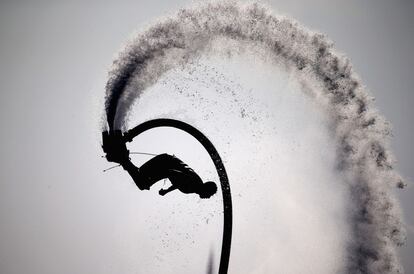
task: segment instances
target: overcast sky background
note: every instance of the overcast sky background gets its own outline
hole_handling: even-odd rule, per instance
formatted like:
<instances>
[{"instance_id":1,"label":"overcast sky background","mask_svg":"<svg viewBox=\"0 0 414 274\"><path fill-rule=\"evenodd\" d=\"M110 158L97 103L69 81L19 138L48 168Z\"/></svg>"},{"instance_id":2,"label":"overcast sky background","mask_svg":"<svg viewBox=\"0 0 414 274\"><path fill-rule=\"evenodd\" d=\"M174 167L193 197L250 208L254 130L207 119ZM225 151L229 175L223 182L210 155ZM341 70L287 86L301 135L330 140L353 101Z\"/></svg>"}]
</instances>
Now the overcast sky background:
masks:
<instances>
[{"instance_id":1,"label":"overcast sky background","mask_svg":"<svg viewBox=\"0 0 414 274\"><path fill-rule=\"evenodd\" d=\"M76 204L88 199L94 204L94 199L82 191L81 184L68 185L68 178L79 181L92 187L100 188L100 182L83 181L82 174L90 174L96 163L99 133L98 121L106 70L112 61L114 54L135 29L150 23L156 18L175 11L192 1L154 1L114 1L104 5L97 1L81 2L33 1L1 1L0 6L0 124L1 128L0 233L1 242L14 235L19 241L13 241L14 249L0 243L0 270L8 269L13 258L23 265L19 269L31 272L23 266L43 268L36 259L37 245L53 251L53 245L48 246L47 241L57 241L61 234L44 235L39 229L53 216L55 229L49 230L67 234L79 233L79 242L88 242L93 232L83 234L82 227L62 227L69 213L83 217L87 225L88 211L92 208L72 210ZM412 16L414 5L413 1L355 1L265 1L277 12L290 15L309 28L323 32L334 41L337 49L345 53L350 59L355 69L375 97L377 107L392 124L394 135L392 143L401 172L409 179L414 179L413 163L414 159L414 127L413 123L414 81L412 70L414 66L414 20ZM407 273L414 273L414 263L411 259L414 253L414 189L410 187L403 191L396 191L400 197L408 226L408 244L402 248L402 259ZM111 201L113 190L107 187L105 193L100 192L100 199L108 199L108 210L122 222L122 210L128 210L128 206L115 208ZM59 199L66 206L56 208L50 207L51 199ZM51 197L48 193L51 189L58 191L64 189L64 194ZM49 269L59 269L59 262L51 259ZM26 247L34 249L24 254L16 253ZM73 267L74 274L78 269L86 270L87 266ZM95 178L100 178L102 170L96 170ZM105 216L93 216L104 223ZM125 187L125 193L134 189ZM90 258L102 261L106 258ZM70 251L70 241L66 246Z\"/></svg>"}]
</instances>

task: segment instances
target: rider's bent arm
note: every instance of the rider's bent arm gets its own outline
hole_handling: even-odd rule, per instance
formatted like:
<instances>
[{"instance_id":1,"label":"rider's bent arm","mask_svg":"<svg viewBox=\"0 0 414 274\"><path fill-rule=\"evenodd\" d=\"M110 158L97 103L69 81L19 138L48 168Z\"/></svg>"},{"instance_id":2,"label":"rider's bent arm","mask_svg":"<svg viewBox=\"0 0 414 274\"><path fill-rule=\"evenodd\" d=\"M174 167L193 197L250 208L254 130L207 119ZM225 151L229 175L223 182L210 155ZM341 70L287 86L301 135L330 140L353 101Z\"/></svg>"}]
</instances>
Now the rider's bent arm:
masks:
<instances>
[{"instance_id":1,"label":"rider's bent arm","mask_svg":"<svg viewBox=\"0 0 414 274\"><path fill-rule=\"evenodd\" d=\"M173 185L172 185L167 189L160 189L159 192L160 195L163 196L168 193L176 189L177 189L177 187Z\"/></svg>"}]
</instances>

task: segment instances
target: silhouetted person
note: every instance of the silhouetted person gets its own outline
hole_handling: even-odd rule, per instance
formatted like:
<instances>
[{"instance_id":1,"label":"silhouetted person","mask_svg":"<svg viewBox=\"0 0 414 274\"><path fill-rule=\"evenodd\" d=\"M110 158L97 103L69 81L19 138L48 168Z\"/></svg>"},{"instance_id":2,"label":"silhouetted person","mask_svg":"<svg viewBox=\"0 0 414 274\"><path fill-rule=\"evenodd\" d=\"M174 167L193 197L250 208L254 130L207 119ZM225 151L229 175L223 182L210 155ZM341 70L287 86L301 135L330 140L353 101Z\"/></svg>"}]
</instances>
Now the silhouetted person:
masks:
<instances>
[{"instance_id":1,"label":"silhouetted person","mask_svg":"<svg viewBox=\"0 0 414 274\"><path fill-rule=\"evenodd\" d=\"M210 181L204 183L195 171L175 156L167 154L158 155L146 162L139 168L132 163L129 158L129 152L126 147L125 143L122 138L122 133L119 131L111 131L110 133L106 132L103 133L103 148L106 153L106 157L109 161L119 163L130 175L139 189L143 190L148 189L157 182L163 179L169 179L171 183L170 187L166 189L162 189L158 192L162 196L172 191L177 189L186 194L192 193L196 193L202 198L208 198L215 194L217 190L217 186L214 182Z\"/></svg>"}]
</instances>

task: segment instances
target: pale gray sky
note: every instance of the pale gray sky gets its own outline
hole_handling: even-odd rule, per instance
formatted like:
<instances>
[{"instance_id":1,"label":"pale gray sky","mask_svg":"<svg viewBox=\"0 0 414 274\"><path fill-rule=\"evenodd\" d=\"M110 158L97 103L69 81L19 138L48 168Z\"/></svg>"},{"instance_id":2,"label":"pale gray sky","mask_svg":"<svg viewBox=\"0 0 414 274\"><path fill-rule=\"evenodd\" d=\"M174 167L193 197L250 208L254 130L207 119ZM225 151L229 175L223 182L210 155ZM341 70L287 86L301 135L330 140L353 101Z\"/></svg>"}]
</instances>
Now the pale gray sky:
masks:
<instances>
[{"instance_id":1,"label":"pale gray sky","mask_svg":"<svg viewBox=\"0 0 414 274\"><path fill-rule=\"evenodd\" d=\"M107 165L97 158L98 118L101 102L99 97L105 80L106 71L115 53L135 29L150 23L156 18L171 12L192 1L114 1L109 3L74 1L4 1L0 3L0 84L1 124L0 240L12 242L14 247L0 244L0 270L5 273L30 273L32 268L56 273L60 265L72 265L68 273L94 273L97 260L110 260L97 254L83 260L75 255L64 263L61 255L45 263L41 254L52 254L56 250L66 250L70 255L77 251L71 246L72 236L66 241L59 240L64 235L75 235L84 253L108 246L89 247L86 242L101 243L107 232L116 230L119 234L111 234L114 242L124 243L121 234L127 232L115 225L123 222L123 212L132 208L117 203L128 197L133 201L134 186L125 185L122 191L109 183L113 177L106 177L103 183L101 169ZM414 65L414 20L412 16L414 3L410 1L266 1L274 10L290 15L309 28L321 31L334 41L337 48L349 57L355 69L376 98L378 108L392 124L394 131L392 143L400 169L407 178L414 179L414 146L410 143L414 138L413 116L414 80L411 69ZM414 264L411 259L414 252L414 222L413 209L414 191L412 187L402 191L398 191L409 227L407 245L402 248L402 259L407 273L414 273ZM117 246L113 248L126 253L117 255L124 258L126 266L134 259L128 254L136 252L135 248ZM132 272L131 269L114 267L113 272ZM88 190L97 189L97 197L91 197L91 192L83 189L87 183ZM107 218L112 218L114 224L109 228ZM100 222L102 231L94 231ZM46 225L50 228L46 235L43 230ZM69 220L77 221L71 226ZM114 200L113 193L118 193Z\"/></svg>"}]
</instances>

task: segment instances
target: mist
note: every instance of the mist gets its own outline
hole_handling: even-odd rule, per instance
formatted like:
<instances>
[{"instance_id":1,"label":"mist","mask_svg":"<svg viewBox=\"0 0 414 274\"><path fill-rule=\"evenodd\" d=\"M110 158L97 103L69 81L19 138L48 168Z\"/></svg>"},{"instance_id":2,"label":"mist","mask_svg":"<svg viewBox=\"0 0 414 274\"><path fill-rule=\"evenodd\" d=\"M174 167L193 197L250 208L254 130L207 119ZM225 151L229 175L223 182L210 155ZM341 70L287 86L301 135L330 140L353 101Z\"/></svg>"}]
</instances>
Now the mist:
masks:
<instances>
[{"instance_id":1,"label":"mist","mask_svg":"<svg viewBox=\"0 0 414 274\"><path fill-rule=\"evenodd\" d=\"M293 224L297 228L316 235L286 237L283 233L275 233L277 225L261 226L272 229L270 234L260 233L265 239L251 241L268 243L275 236L275 245L269 250L259 245L238 249L235 242L231 260L243 251L259 247L267 257L258 259L254 264L264 271L273 268L272 263L285 254L278 245L278 237L291 240L284 243L285 250L296 250L296 258L301 258L303 266L294 260L283 271L297 273L299 267L309 270L314 268L316 273L329 273L341 271L355 273L402 273L395 248L404 242L405 235L402 227L399 207L391 193L391 187L404 187L403 178L393 169L394 161L388 146L389 126L372 106L371 98L346 58L335 51L332 44L322 35L307 30L289 18L275 16L266 8L256 4L242 5L235 2L220 4L216 3L182 10L175 16L165 18L131 40L115 61L107 83L106 120L102 127L128 129L128 119L137 122L160 115L177 118L196 125L212 139L225 159L236 180L248 184L238 190L242 183L231 185L243 197L256 197L263 204L255 212L256 216L271 209L273 218L288 216L281 222L286 226ZM201 91L200 78L184 79L185 87L191 87L191 82L198 82L185 97L198 98L186 106L182 97L176 100L162 100L168 98L166 90L157 100L146 99L147 94L171 71L198 63L203 56L220 53L222 58L242 54L247 49L253 53L253 60L263 60L285 72L293 79L293 90L300 90L301 94L277 92L277 85L267 88L270 98L261 99L256 88L241 92L245 85L241 84L231 92L223 94L222 87L217 90L218 94L210 96ZM244 194L250 183L255 186L258 178L267 183ZM239 207L254 208L256 201L244 201ZM285 208L278 213L278 206L296 205L296 201L303 201L299 207ZM176 94L185 94L185 88L178 86L173 90ZM140 113L132 120L130 113L133 107ZM325 247L321 245L321 235L329 238ZM236 217L235 227L246 227ZM313 253L302 246L317 247ZM318 220L303 223L294 221L308 219ZM294 203L290 203L287 193L292 193ZM222 127L231 132L219 135ZM323 254L328 254L331 260L323 260ZM272 69L258 70L265 74ZM303 258L309 258L310 267ZM317 265L315 257L322 260ZM271 76L283 74L278 71ZM233 118L234 112L241 116ZM269 190L259 193L271 185ZM262 215L257 221L266 219Z\"/></svg>"},{"instance_id":2,"label":"mist","mask_svg":"<svg viewBox=\"0 0 414 274\"><path fill-rule=\"evenodd\" d=\"M234 207L234 231L229 273L269 273L277 270L283 273L339 273L344 271L350 230L348 212L349 195L345 180L335 166L335 145L329 133L329 116L313 102L312 98L302 92L300 86L292 75L269 64L254 61L254 55L246 53L242 56L235 56L223 62L220 56L205 57L192 65L169 72L145 93L134 107L131 119L135 123L159 117L168 117L182 120L202 128L222 153L231 184ZM134 141L136 150L148 149L173 153L186 161L206 179L213 179L214 171L208 158L199 157L204 153L195 149L194 144L172 129L150 133L150 137ZM207 227L215 226L215 230L206 235L206 228L194 234L198 248L207 260L209 245L202 238L216 243L216 261L218 261L221 228L220 197L215 197L215 202L197 214L202 219L210 210L213 214ZM157 238L150 235L171 231L170 238L164 238L167 242L172 241L179 246L189 241L183 236L174 235L179 229L175 223L169 229L165 227L149 233L149 238ZM196 208L192 200L179 194L164 198L185 208ZM182 262L179 255L170 252L168 262ZM157 219L168 219L172 212L164 209L161 215L157 214ZM170 273L167 264L159 264L159 271ZM188 268L196 265L189 263L179 273L192 273ZM158 199L149 201L142 207L151 207L151 203L159 203ZM153 268L149 267L147 271L153 272Z\"/></svg>"},{"instance_id":3,"label":"mist","mask_svg":"<svg viewBox=\"0 0 414 274\"><path fill-rule=\"evenodd\" d=\"M259 5L231 3L183 7L191 0L156 1L53 1L2 1L0 12L1 60L1 117L0 250L0 272L10 274L33 273L194 273L217 272L222 234L222 204L220 191L209 200L173 192L163 198L158 195L159 183L150 191L140 191L121 167L102 172L113 165L102 158L101 131L109 128L106 99L114 105L112 128L128 129L149 118L169 116L189 122L207 135L217 147L229 171L235 209L233 242L229 273L274 273L276 269L294 272L309 267L305 272L402 273L398 251L407 273L413 273L414 189L395 190L401 201L395 200L394 189L406 185L396 168L413 179L414 100L412 71L414 38L413 1L308 1L266 0L273 9ZM194 138L173 129L155 129L139 136L128 146L131 151L175 154L189 164L205 180L219 181L210 158ZM150 158L133 154L132 159L138 166ZM400 248L405 241L404 220L408 229L408 242ZM400 201L405 211L405 220L400 217ZM300 24L278 12L291 14ZM323 31L329 37L311 30L306 27ZM395 164L394 150L400 161ZM375 95L375 102L367 88Z\"/></svg>"}]
</instances>

